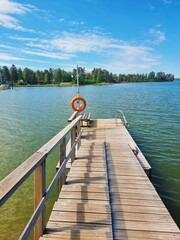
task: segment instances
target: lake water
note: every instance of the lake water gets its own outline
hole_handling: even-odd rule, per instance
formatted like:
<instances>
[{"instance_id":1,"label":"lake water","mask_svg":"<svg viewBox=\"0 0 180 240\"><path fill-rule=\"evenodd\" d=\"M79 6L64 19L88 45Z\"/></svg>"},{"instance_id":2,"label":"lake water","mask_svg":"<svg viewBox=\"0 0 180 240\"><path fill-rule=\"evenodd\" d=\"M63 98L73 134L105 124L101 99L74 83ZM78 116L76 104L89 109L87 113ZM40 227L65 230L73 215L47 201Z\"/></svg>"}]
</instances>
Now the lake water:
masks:
<instances>
[{"instance_id":1,"label":"lake water","mask_svg":"<svg viewBox=\"0 0 180 240\"><path fill-rule=\"evenodd\" d=\"M100 86L88 86L80 87L81 95L87 100L87 107L86 111L91 112L92 118L114 118L118 109L123 110L129 123L128 129L152 167L152 181L178 226L180 226L180 156L179 152L180 142L180 81L175 82L161 83L135 83ZM0 91L0 180L2 179L64 127L67 123L68 117L73 113L69 103L76 94L76 87L65 87L61 88L55 87L31 87L29 88L16 88L12 90ZM6 240L17 239L30 216L33 210L33 175L0 209L0 240ZM58 152L55 151L49 158L47 163L48 173L47 183L52 178L58 158ZM48 204L47 210L50 211L57 194L56 189Z\"/></svg>"}]
</instances>

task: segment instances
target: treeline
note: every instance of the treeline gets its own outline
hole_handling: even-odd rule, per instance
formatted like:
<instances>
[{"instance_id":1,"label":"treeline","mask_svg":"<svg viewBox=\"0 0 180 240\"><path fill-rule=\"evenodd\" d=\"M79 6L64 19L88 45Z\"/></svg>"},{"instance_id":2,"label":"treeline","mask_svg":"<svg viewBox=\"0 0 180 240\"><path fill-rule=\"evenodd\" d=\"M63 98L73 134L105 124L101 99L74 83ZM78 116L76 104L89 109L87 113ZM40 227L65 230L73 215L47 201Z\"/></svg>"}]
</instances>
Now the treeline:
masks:
<instances>
[{"instance_id":1,"label":"treeline","mask_svg":"<svg viewBox=\"0 0 180 240\"><path fill-rule=\"evenodd\" d=\"M25 69L18 68L13 64L10 68L3 66L0 70L0 78L1 76L0 82L4 83L9 82L12 84L26 85L47 84L60 84L66 82L75 84L76 82L77 69L73 69L72 71L66 71L60 68L56 69L51 69L53 68L42 70L37 70L35 71L28 68L23 68ZM95 68L90 72L86 72L85 68L78 67L79 78L79 82L81 85L90 84L113 83L139 82L170 81L174 81L174 75L170 74L166 74L163 72L158 72L156 73L152 71L148 74L115 74L111 73L104 69L99 68Z\"/></svg>"}]
</instances>

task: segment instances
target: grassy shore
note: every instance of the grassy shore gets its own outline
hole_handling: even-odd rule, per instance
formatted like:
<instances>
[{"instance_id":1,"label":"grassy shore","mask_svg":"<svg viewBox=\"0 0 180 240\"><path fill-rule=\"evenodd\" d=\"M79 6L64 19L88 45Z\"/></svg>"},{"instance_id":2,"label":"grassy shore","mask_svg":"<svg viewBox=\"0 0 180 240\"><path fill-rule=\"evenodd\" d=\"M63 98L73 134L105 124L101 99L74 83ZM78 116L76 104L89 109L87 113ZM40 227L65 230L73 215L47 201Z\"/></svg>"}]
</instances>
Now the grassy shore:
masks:
<instances>
[{"instance_id":1,"label":"grassy shore","mask_svg":"<svg viewBox=\"0 0 180 240\"><path fill-rule=\"evenodd\" d=\"M71 82L62 82L59 84L37 84L29 85L31 84L23 85L16 84L12 87L65 87L74 86L78 85ZM84 84L87 85L94 85L99 86L113 84L111 83L92 83L90 84Z\"/></svg>"},{"instance_id":2,"label":"grassy shore","mask_svg":"<svg viewBox=\"0 0 180 240\"><path fill-rule=\"evenodd\" d=\"M60 87L71 86L75 86L75 84L68 82L63 82L59 84L31 84L23 85L15 84L14 87Z\"/></svg>"}]
</instances>

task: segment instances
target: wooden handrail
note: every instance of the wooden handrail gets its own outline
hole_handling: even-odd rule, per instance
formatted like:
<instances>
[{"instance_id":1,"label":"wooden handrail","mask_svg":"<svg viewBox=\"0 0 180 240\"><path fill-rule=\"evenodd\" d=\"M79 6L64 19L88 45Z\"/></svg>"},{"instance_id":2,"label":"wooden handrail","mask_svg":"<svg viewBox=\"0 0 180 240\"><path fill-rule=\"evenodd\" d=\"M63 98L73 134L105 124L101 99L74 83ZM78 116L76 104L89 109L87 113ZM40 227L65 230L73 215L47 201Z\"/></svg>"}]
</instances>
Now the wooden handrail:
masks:
<instances>
[{"instance_id":1,"label":"wooden handrail","mask_svg":"<svg viewBox=\"0 0 180 240\"><path fill-rule=\"evenodd\" d=\"M25 230L25 235L21 235L20 239L27 239L28 233L29 235L37 220L39 221L37 233L36 233L34 238L38 239L42 233L44 229L44 222L43 211L45 207L45 204L49 196L52 191L52 184L54 188L56 183L61 176L66 166L67 162L72 155L72 153L74 158L75 148L80 139L81 131L77 138L74 137L75 131L76 126L78 126L82 116L80 115L69 124L61 131L42 147L35 153L31 156L11 173L5 178L0 182L0 206L4 204L10 197L23 183L31 174L31 173L35 172L35 206L36 210L33 215L31 219L30 225ZM61 159L61 166L47 191L45 193L45 165L46 167L45 161L47 157L50 153L56 146L62 142L65 142L65 137L71 130L71 136L75 141L72 143L70 152L63 162ZM39 215L42 214L42 216Z\"/></svg>"}]
</instances>

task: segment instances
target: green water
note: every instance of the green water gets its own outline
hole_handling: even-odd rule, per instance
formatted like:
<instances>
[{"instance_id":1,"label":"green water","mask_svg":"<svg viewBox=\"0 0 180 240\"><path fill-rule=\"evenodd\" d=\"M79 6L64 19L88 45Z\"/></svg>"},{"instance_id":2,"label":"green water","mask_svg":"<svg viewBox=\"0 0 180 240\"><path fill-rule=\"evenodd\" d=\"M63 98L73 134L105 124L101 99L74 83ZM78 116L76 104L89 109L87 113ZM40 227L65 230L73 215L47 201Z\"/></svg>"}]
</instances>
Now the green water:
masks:
<instances>
[{"instance_id":1,"label":"green water","mask_svg":"<svg viewBox=\"0 0 180 240\"><path fill-rule=\"evenodd\" d=\"M129 122L129 130L132 135L153 168L152 175L152 181L179 227L180 225L180 157L179 151L180 143L180 81L175 82L163 83L149 83L125 84L102 86L88 86L80 87L81 94L87 101L87 111L91 112L92 118L114 118L116 111L119 109L123 110ZM69 105L70 101L76 94L76 87L55 88L37 87L35 88L16 88L12 90L0 91L0 180L2 179L45 143L66 125L67 119L73 113ZM0 210L0 240L10 239L17 239L27 222L33 210L33 176L27 181ZM55 166L58 159L58 151L56 151L47 159L47 167L48 175L47 182L49 182L55 171ZM49 213L57 193L55 189L52 197L48 203L47 208Z\"/></svg>"}]
</instances>

